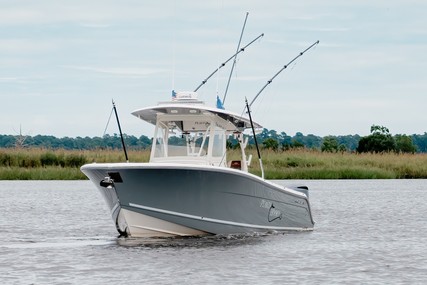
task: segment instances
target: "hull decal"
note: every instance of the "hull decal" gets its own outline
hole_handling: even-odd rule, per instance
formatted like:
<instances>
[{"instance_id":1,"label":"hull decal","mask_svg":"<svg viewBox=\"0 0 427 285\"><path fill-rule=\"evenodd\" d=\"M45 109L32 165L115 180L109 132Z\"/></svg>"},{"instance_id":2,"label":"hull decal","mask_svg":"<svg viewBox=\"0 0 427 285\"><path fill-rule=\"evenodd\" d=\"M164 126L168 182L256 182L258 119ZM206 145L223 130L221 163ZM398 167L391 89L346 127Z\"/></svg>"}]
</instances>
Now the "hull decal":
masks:
<instances>
[{"instance_id":1,"label":"hull decal","mask_svg":"<svg viewBox=\"0 0 427 285\"><path fill-rule=\"evenodd\" d=\"M267 230L290 231L309 231L313 230L312 228L286 227L269 226L249 224L245 223L241 223L230 221L222 220L206 217L193 215L172 211L156 208L141 205L133 203L129 203L129 206L141 209L170 215L186 218L214 223L226 225L242 227Z\"/></svg>"}]
</instances>

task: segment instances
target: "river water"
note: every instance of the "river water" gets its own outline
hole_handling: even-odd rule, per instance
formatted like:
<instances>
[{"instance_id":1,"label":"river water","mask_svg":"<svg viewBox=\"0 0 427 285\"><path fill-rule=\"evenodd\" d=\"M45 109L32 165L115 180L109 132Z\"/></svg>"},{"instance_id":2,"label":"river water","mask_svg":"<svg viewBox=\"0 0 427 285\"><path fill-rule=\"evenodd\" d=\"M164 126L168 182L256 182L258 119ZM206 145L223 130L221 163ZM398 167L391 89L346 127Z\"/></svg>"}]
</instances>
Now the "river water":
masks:
<instances>
[{"instance_id":1,"label":"river water","mask_svg":"<svg viewBox=\"0 0 427 285\"><path fill-rule=\"evenodd\" d=\"M275 233L259 235L206 237L202 238L136 239L117 238L117 234L104 202L90 181L0 181L0 284L221 284L427 284L427 180L319 180L297 181L276 181L281 184L303 184L309 186L312 209L316 224L313 232L293 233Z\"/></svg>"}]
</instances>

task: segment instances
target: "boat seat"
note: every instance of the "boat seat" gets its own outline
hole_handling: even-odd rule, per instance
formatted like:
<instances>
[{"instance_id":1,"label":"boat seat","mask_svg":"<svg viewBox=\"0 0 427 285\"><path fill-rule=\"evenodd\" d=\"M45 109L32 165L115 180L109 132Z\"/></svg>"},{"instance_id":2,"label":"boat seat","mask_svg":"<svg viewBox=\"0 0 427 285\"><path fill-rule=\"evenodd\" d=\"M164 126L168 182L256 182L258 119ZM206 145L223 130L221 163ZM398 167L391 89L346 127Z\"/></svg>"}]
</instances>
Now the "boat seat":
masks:
<instances>
[{"instance_id":1,"label":"boat seat","mask_svg":"<svg viewBox=\"0 0 427 285\"><path fill-rule=\"evenodd\" d=\"M231 160L230 168L237 169L241 170L241 161L239 160L233 160L232 162Z\"/></svg>"}]
</instances>

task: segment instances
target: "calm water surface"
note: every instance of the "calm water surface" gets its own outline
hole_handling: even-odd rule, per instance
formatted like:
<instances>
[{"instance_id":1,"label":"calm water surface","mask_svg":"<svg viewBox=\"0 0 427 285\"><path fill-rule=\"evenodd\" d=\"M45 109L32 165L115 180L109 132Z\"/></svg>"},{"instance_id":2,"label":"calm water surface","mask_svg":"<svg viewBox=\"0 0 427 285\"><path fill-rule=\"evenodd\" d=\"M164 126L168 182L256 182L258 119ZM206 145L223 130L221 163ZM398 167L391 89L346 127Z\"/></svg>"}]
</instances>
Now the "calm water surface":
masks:
<instances>
[{"instance_id":1,"label":"calm water surface","mask_svg":"<svg viewBox=\"0 0 427 285\"><path fill-rule=\"evenodd\" d=\"M163 239L119 239L106 207L94 186L89 181L0 181L0 284L115 284L119 283L154 284L419 284L427 284L427 180L378 180L310 181L277 181L282 184L304 184L309 186L311 203L316 224L313 233L273 233L264 235Z\"/></svg>"}]
</instances>

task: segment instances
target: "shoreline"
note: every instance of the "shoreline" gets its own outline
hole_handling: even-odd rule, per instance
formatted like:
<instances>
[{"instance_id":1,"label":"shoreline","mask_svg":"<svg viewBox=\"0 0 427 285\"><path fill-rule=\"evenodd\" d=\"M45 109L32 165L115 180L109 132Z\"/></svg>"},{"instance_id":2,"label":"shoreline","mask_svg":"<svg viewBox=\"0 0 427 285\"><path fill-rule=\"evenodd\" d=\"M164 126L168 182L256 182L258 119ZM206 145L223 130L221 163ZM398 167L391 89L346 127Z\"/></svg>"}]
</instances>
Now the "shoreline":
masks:
<instances>
[{"instance_id":1,"label":"shoreline","mask_svg":"<svg viewBox=\"0 0 427 285\"><path fill-rule=\"evenodd\" d=\"M277 152L263 149L261 153L263 158L263 163L266 179L272 180L277 179L398 179L427 179L427 154L406 154L386 153L378 154L366 153L362 154L350 153L327 153L316 150L302 149ZM122 150L95 150L91 151L69 150L21 149L0 149L0 180L87 180L86 176L80 171L80 166L87 163L123 162L124 158ZM132 149L129 153L130 162L147 162L149 158L149 150L136 151ZM259 163L253 158L249 171L256 175L260 175ZM228 161L239 158L240 150L227 150ZM256 156L255 149L248 150L248 155Z\"/></svg>"}]
</instances>

